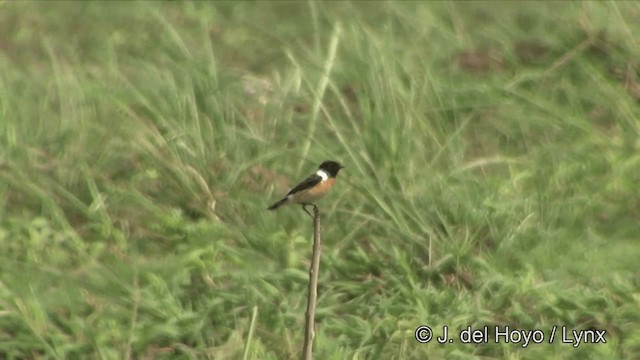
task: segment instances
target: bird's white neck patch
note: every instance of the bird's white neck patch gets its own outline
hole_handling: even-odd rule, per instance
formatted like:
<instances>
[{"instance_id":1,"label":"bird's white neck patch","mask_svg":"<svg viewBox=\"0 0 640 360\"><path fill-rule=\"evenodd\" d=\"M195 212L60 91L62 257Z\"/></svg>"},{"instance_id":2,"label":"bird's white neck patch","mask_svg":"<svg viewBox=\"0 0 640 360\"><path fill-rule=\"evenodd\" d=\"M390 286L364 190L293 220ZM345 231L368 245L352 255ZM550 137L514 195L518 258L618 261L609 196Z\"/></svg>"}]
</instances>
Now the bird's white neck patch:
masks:
<instances>
[{"instance_id":1,"label":"bird's white neck patch","mask_svg":"<svg viewBox=\"0 0 640 360\"><path fill-rule=\"evenodd\" d=\"M326 181L329 177L329 176L326 171L325 171L321 169L316 172L316 175L320 176L322 179L322 181Z\"/></svg>"}]
</instances>

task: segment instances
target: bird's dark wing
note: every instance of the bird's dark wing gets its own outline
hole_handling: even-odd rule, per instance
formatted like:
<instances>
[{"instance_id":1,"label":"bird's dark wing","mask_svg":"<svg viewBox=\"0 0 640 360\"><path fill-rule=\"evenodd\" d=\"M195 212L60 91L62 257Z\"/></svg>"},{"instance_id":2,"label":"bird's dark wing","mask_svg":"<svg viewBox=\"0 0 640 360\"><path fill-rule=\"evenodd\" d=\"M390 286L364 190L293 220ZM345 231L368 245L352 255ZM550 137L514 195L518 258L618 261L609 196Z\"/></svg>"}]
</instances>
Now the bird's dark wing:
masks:
<instances>
[{"instance_id":1,"label":"bird's dark wing","mask_svg":"<svg viewBox=\"0 0 640 360\"><path fill-rule=\"evenodd\" d=\"M307 178L290 190L287 194L287 196L291 195L300 191L302 191L310 188L316 185L322 181L322 177L316 174L312 174Z\"/></svg>"}]
</instances>

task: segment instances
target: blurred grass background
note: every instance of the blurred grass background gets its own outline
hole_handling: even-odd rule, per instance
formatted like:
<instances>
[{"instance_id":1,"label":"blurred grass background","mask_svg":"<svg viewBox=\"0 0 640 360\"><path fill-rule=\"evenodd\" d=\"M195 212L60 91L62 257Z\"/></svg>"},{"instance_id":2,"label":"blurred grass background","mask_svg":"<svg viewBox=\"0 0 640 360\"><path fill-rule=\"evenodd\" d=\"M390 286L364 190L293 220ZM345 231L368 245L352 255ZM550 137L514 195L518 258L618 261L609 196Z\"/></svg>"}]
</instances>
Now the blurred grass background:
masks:
<instances>
[{"instance_id":1,"label":"blurred grass background","mask_svg":"<svg viewBox=\"0 0 640 360\"><path fill-rule=\"evenodd\" d=\"M326 159L335 159L347 165L331 195L322 201L324 250L321 268L315 352L318 359L591 358L640 359L640 192L640 45L640 3L630 2L535 3L523 2L399 3L234 2L204 3L1 2L0 11L0 352L5 359L156 358L275 359L297 358L302 346L308 263L311 249L311 221L300 209L291 207L270 213L263 210ZM606 330L606 344L537 344L418 344L413 335L419 325L449 326L452 335L468 326L501 325L549 333L552 326Z\"/></svg>"}]
</instances>

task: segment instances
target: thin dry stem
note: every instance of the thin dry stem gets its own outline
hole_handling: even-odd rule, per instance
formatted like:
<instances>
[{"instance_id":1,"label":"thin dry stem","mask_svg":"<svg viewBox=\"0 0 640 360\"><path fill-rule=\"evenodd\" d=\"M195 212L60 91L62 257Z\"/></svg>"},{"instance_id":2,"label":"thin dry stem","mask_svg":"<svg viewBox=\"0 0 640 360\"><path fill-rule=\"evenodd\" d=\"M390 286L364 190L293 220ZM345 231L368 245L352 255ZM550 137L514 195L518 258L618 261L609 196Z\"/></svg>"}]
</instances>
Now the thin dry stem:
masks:
<instances>
[{"instance_id":1,"label":"thin dry stem","mask_svg":"<svg viewBox=\"0 0 640 360\"><path fill-rule=\"evenodd\" d=\"M317 298L317 291L321 252L320 219L320 213L318 207L314 205L313 206L314 215L313 220L314 228L312 261L310 267L309 274L308 305L307 303L306 317L305 336L302 357L303 360L308 360L312 359L312 352L313 342L315 335L315 314Z\"/></svg>"}]
</instances>

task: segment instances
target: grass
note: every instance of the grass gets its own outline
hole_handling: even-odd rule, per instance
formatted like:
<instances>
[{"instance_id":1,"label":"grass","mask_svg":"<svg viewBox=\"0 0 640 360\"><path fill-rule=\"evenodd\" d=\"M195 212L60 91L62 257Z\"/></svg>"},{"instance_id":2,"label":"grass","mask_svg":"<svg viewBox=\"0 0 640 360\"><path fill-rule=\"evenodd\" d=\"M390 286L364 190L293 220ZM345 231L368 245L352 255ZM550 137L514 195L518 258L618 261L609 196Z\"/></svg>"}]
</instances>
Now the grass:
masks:
<instances>
[{"instance_id":1,"label":"grass","mask_svg":"<svg viewBox=\"0 0 640 360\"><path fill-rule=\"evenodd\" d=\"M6 359L127 358L281 359L298 357L301 350L312 223L299 208L267 213L264 208L325 159L337 159L347 166L331 196L322 201L324 250L321 268L315 352L317 359L504 358L640 358L640 285L639 278L640 158L639 5L633 2L527 3L275 3L38 3L4 2L0 4L0 354ZM553 326L606 330L606 344L541 344L483 343L419 344L413 337L418 326L449 327L451 335L467 328L499 325L524 330L542 329L547 339Z\"/></svg>"}]
</instances>

